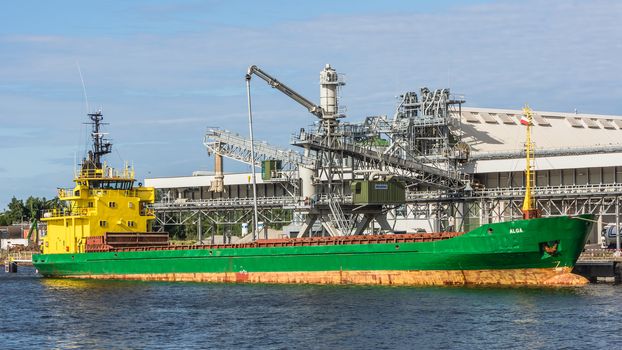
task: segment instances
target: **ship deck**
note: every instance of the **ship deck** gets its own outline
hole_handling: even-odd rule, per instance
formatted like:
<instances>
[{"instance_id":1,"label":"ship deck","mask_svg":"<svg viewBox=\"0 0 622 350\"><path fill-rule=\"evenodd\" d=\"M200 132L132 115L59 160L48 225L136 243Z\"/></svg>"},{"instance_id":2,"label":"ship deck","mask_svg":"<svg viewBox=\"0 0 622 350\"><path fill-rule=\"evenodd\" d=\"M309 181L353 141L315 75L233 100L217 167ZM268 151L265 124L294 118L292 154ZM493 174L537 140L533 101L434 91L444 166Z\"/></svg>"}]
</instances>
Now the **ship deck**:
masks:
<instances>
[{"instance_id":1,"label":"ship deck","mask_svg":"<svg viewBox=\"0 0 622 350\"><path fill-rule=\"evenodd\" d=\"M115 247L110 245L102 244L91 246L87 245L86 252L123 252L146 251L185 250L218 249L235 248L233 249L248 248L281 247L316 246L349 245L403 243L430 242L449 239L463 235L465 232L437 232L435 233L396 234L374 235L363 235L324 237L289 238L267 239L261 239L253 242L245 243L219 244L208 244L180 245L171 244L163 246L131 246Z\"/></svg>"}]
</instances>

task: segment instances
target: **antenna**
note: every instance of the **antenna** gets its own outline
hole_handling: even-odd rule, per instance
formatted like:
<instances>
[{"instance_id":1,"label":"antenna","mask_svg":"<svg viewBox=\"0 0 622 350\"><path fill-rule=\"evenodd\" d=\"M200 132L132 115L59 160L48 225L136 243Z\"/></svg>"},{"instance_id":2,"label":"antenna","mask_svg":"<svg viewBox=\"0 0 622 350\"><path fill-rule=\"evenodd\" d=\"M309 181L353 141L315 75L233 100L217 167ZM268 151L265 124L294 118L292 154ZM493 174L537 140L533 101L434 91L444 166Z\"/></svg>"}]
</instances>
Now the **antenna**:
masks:
<instances>
[{"instance_id":1,"label":"antenna","mask_svg":"<svg viewBox=\"0 0 622 350\"><path fill-rule=\"evenodd\" d=\"M80 66L78 61L76 61L76 63L81 81L82 85L86 108L86 113L89 113L90 110L88 100L86 89L83 77Z\"/></svg>"}]
</instances>

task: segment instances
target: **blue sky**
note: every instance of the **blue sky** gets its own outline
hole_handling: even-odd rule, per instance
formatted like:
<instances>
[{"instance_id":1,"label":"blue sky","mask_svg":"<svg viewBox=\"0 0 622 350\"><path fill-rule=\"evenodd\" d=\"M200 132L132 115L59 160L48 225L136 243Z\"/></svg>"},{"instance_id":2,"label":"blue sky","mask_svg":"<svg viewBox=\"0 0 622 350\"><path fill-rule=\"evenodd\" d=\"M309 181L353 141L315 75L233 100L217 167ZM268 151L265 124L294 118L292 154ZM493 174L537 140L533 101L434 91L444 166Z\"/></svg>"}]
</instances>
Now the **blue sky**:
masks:
<instances>
[{"instance_id":1,"label":"blue sky","mask_svg":"<svg viewBox=\"0 0 622 350\"><path fill-rule=\"evenodd\" d=\"M0 160L0 209L13 197L54 196L56 188L70 186L74 162L84 155L87 135L84 124L86 111L77 64L82 68L91 111L102 107L115 148L108 161L121 166L123 158L133 162L140 177L187 175L196 170L212 170L212 161L201 144L204 132L211 125L246 134L246 107L244 73L249 65L256 64L312 100L318 100L318 73L327 62L347 76L342 98L349 120L358 121L369 115L392 114L398 94L425 86L432 88L450 87L454 93L464 94L470 106L519 109L526 101L535 109L622 115L622 66L619 61L622 56L622 3L617 1L330 1L118 1L96 2L74 1L34 1L4 2L0 11ZM315 121L303 108L259 81L254 79L253 96L257 138L286 146L291 133ZM226 171L243 171L249 168L227 161Z\"/></svg>"}]
</instances>

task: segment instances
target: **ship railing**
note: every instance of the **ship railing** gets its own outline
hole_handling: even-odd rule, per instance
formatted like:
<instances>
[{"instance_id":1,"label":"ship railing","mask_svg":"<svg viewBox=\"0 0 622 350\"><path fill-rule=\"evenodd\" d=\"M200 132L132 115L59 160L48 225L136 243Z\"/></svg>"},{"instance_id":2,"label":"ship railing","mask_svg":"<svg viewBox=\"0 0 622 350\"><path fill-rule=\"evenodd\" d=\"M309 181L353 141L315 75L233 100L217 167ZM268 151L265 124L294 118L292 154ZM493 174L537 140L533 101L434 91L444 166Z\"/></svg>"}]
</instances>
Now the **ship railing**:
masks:
<instances>
[{"instance_id":1,"label":"ship railing","mask_svg":"<svg viewBox=\"0 0 622 350\"><path fill-rule=\"evenodd\" d=\"M59 198L61 198L74 197L74 189L72 188L58 188L57 191Z\"/></svg>"},{"instance_id":2,"label":"ship railing","mask_svg":"<svg viewBox=\"0 0 622 350\"><path fill-rule=\"evenodd\" d=\"M120 190L110 189L89 189L89 196L99 196L122 197L139 197L140 190L136 189L128 190L124 190L118 189Z\"/></svg>"},{"instance_id":3,"label":"ship railing","mask_svg":"<svg viewBox=\"0 0 622 350\"><path fill-rule=\"evenodd\" d=\"M80 169L75 172L75 176L77 177L88 178L99 178L103 177L103 173L101 169Z\"/></svg>"},{"instance_id":4,"label":"ship railing","mask_svg":"<svg viewBox=\"0 0 622 350\"><path fill-rule=\"evenodd\" d=\"M126 190L121 190L99 189L89 189L89 196L99 196L122 197L139 197L140 190L136 189ZM73 197L78 197L79 195L75 193L73 188L59 188L57 191L59 198L62 199Z\"/></svg>"},{"instance_id":5,"label":"ship railing","mask_svg":"<svg viewBox=\"0 0 622 350\"><path fill-rule=\"evenodd\" d=\"M69 209L65 208L59 209L50 209L42 211L42 216L44 219L49 218L65 217L78 216L86 216L90 214L96 210L93 208L81 207L73 208Z\"/></svg>"},{"instance_id":6,"label":"ship railing","mask_svg":"<svg viewBox=\"0 0 622 350\"><path fill-rule=\"evenodd\" d=\"M135 175L134 169L126 164L122 170L118 170L108 166L104 163L101 169L80 169L75 172L75 177L90 178L116 178L133 179Z\"/></svg>"},{"instance_id":7,"label":"ship railing","mask_svg":"<svg viewBox=\"0 0 622 350\"><path fill-rule=\"evenodd\" d=\"M288 238L261 240L261 239L254 242L242 243L216 244L177 245L173 244L166 246L123 247L113 248L109 251L119 252L142 251L198 250L211 249L243 248L274 247L318 246L351 245L363 245L373 243L407 243L432 242L454 238L464 234L463 232L439 232L435 233L394 234L380 235L362 235L322 237Z\"/></svg>"},{"instance_id":8,"label":"ship railing","mask_svg":"<svg viewBox=\"0 0 622 350\"><path fill-rule=\"evenodd\" d=\"M151 208L144 208L140 211L140 215L143 216L155 216L155 210Z\"/></svg>"}]
</instances>

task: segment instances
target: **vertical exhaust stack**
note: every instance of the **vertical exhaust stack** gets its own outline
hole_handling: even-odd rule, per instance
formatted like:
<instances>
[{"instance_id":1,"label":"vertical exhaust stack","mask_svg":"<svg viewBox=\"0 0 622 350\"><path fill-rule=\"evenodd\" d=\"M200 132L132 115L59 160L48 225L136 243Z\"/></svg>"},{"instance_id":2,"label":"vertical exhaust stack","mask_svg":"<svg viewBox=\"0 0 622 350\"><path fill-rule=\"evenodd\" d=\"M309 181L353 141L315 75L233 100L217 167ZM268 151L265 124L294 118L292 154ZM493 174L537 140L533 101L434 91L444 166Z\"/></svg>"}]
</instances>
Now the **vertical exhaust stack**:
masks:
<instances>
[{"instance_id":1,"label":"vertical exhaust stack","mask_svg":"<svg viewBox=\"0 0 622 350\"><path fill-rule=\"evenodd\" d=\"M345 84L336 71L327 63L325 67L320 73L320 106L322 109L323 113L321 117L324 125L323 125L326 130L332 130L337 123L336 119L342 117L339 113L338 97L339 93L339 88Z\"/></svg>"},{"instance_id":2,"label":"vertical exhaust stack","mask_svg":"<svg viewBox=\"0 0 622 350\"><path fill-rule=\"evenodd\" d=\"M215 159L214 166L214 179L211 181L209 191L221 193L224 192L224 183L223 160L223 155L216 153L214 153L214 161Z\"/></svg>"}]
</instances>

